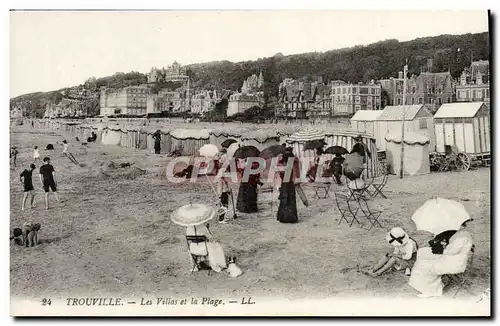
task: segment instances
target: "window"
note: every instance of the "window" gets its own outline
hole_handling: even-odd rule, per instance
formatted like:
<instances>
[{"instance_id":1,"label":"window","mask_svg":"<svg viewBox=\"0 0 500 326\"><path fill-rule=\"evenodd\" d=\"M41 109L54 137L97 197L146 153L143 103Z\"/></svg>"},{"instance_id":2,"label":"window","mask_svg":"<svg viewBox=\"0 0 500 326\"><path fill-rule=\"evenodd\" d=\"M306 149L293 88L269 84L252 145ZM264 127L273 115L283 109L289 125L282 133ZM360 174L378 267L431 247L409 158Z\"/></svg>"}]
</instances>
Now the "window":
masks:
<instances>
[{"instance_id":1,"label":"window","mask_svg":"<svg viewBox=\"0 0 500 326\"><path fill-rule=\"evenodd\" d=\"M423 99L421 96L418 101L419 104L422 104L423 103Z\"/></svg>"},{"instance_id":2,"label":"window","mask_svg":"<svg viewBox=\"0 0 500 326\"><path fill-rule=\"evenodd\" d=\"M416 91L416 89L414 85L412 88L412 93L415 93Z\"/></svg>"},{"instance_id":3,"label":"window","mask_svg":"<svg viewBox=\"0 0 500 326\"><path fill-rule=\"evenodd\" d=\"M438 98L438 104L441 105L442 103L442 99L440 98Z\"/></svg>"},{"instance_id":4,"label":"window","mask_svg":"<svg viewBox=\"0 0 500 326\"><path fill-rule=\"evenodd\" d=\"M413 106L415 103L415 98L412 97L411 101Z\"/></svg>"},{"instance_id":5,"label":"window","mask_svg":"<svg viewBox=\"0 0 500 326\"><path fill-rule=\"evenodd\" d=\"M420 119L419 122L419 129L427 129L427 121L424 117L424 119Z\"/></svg>"},{"instance_id":6,"label":"window","mask_svg":"<svg viewBox=\"0 0 500 326\"><path fill-rule=\"evenodd\" d=\"M401 100L402 99L398 98L397 103L399 105L401 105Z\"/></svg>"}]
</instances>

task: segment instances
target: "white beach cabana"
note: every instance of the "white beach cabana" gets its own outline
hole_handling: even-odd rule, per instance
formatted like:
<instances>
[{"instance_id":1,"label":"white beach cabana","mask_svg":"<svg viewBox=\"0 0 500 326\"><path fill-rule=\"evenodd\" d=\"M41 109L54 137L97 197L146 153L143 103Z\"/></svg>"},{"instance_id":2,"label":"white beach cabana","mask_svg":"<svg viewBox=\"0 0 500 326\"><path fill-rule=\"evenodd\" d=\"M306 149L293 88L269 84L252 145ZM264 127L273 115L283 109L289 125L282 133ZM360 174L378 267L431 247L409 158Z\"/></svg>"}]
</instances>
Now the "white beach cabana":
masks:
<instances>
[{"instance_id":1,"label":"white beach cabana","mask_svg":"<svg viewBox=\"0 0 500 326\"><path fill-rule=\"evenodd\" d=\"M404 137L404 154L403 163L404 175L415 176L430 173L429 152L429 138L420 133L412 132L405 132ZM401 169L401 161L402 139L401 132L393 132L385 136L386 146L386 163L390 171L399 176Z\"/></svg>"}]
</instances>

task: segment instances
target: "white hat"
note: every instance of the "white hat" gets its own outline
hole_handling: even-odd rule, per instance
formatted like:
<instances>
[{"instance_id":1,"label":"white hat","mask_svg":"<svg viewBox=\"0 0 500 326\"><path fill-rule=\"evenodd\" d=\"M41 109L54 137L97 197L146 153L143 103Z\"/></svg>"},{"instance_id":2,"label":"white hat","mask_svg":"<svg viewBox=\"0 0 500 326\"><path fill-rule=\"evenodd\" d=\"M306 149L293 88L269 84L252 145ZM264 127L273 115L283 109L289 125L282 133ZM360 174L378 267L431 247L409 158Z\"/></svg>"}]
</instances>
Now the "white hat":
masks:
<instances>
[{"instance_id":1,"label":"white hat","mask_svg":"<svg viewBox=\"0 0 500 326\"><path fill-rule=\"evenodd\" d=\"M409 238L405 231L402 228L398 227L394 227L386 236L386 240L391 244L394 246L400 246L404 245L408 242L408 238Z\"/></svg>"}]
</instances>

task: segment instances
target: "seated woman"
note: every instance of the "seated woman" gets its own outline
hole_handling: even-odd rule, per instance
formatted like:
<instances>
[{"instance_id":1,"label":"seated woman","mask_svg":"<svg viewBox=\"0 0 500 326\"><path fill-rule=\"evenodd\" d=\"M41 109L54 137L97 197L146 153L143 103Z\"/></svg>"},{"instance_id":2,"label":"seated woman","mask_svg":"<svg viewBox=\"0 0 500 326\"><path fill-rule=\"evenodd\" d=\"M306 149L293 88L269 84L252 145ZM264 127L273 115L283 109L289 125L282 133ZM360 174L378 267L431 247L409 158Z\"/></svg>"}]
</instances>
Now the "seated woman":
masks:
<instances>
[{"instance_id":1,"label":"seated woman","mask_svg":"<svg viewBox=\"0 0 500 326\"><path fill-rule=\"evenodd\" d=\"M380 259L378 263L362 271L373 277L377 277L394 267L397 270L405 269L405 274L410 276L411 268L416 258L417 246L415 241L409 237L407 233L401 227L395 227L387 234L386 239L388 243L394 246L394 251L391 253L387 253Z\"/></svg>"},{"instance_id":2,"label":"seated woman","mask_svg":"<svg viewBox=\"0 0 500 326\"><path fill-rule=\"evenodd\" d=\"M186 236L205 236L207 240L206 244L205 242L196 243L189 243L189 249L190 253L197 255L207 255L207 249L208 251L208 257L210 268L216 272L220 272L227 267L226 260L223 249L219 243L214 241L214 239L208 228L208 224L205 224L197 226L188 226L186 230ZM190 256L192 261L191 255Z\"/></svg>"},{"instance_id":3,"label":"seated woman","mask_svg":"<svg viewBox=\"0 0 500 326\"><path fill-rule=\"evenodd\" d=\"M449 244L445 246L442 254L436 254L431 247L425 247L418 250L417 254L417 258L408 284L421 293L419 297L424 297L442 296L444 284L443 286L441 276L447 274L456 274L464 272L466 268L469 255L473 244L471 234L464 229L470 220L463 222L461 229L456 232L449 240Z\"/></svg>"}]
</instances>

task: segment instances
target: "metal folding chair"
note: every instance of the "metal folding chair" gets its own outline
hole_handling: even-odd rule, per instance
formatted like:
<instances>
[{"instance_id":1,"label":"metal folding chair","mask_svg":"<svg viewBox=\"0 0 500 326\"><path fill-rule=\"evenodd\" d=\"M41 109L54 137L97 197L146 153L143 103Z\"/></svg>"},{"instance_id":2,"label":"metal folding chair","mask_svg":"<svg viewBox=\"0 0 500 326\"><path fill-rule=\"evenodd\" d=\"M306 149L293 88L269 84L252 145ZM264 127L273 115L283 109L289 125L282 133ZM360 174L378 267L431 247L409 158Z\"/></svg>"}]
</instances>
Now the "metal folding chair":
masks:
<instances>
[{"instance_id":1,"label":"metal folding chair","mask_svg":"<svg viewBox=\"0 0 500 326\"><path fill-rule=\"evenodd\" d=\"M366 190L367 193L373 198L374 198L378 195L382 196L383 198L388 199L382 191L383 189L386 185L388 180L389 172L388 168L384 165L382 169L383 169L383 175L380 180L376 180L374 179L369 185ZM369 188L373 188L372 192Z\"/></svg>"},{"instance_id":2,"label":"metal folding chair","mask_svg":"<svg viewBox=\"0 0 500 326\"><path fill-rule=\"evenodd\" d=\"M203 235L186 235L187 244L188 246L188 250L191 256L193 261L193 265L191 269L191 273L193 273L195 267L199 270L207 269L208 271L208 275L210 274L210 270L212 270L205 264L201 264L204 262L208 262L208 258L209 254L208 253L207 238ZM206 255L197 255L192 253L190 249L190 244L193 243L204 243L206 252L205 250Z\"/></svg>"},{"instance_id":3,"label":"metal folding chair","mask_svg":"<svg viewBox=\"0 0 500 326\"><path fill-rule=\"evenodd\" d=\"M355 211L351 205L352 202L349 198L349 197L344 194L335 192L335 199L338 211L340 212L341 216L338 223L340 225L343 219L344 220L349 224L350 228L354 222L355 220L358 224L362 225L361 224L357 218L357 215L359 211L359 206ZM349 221L348 217L352 217L353 218Z\"/></svg>"},{"instance_id":4,"label":"metal folding chair","mask_svg":"<svg viewBox=\"0 0 500 326\"><path fill-rule=\"evenodd\" d=\"M313 184L313 188L315 192L315 198L322 199L330 198L329 192L332 182L324 182L320 183L315 183ZM320 192L323 192L323 194L321 197Z\"/></svg>"},{"instance_id":5,"label":"metal folding chair","mask_svg":"<svg viewBox=\"0 0 500 326\"><path fill-rule=\"evenodd\" d=\"M357 203L358 201L359 208L363 214L371 224L369 229L370 231L372 227L376 225L376 224L382 228L384 228L383 227L378 220L382 212L383 211L374 210L370 209L368 203L364 197L357 197Z\"/></svg>"}]
</instances>

